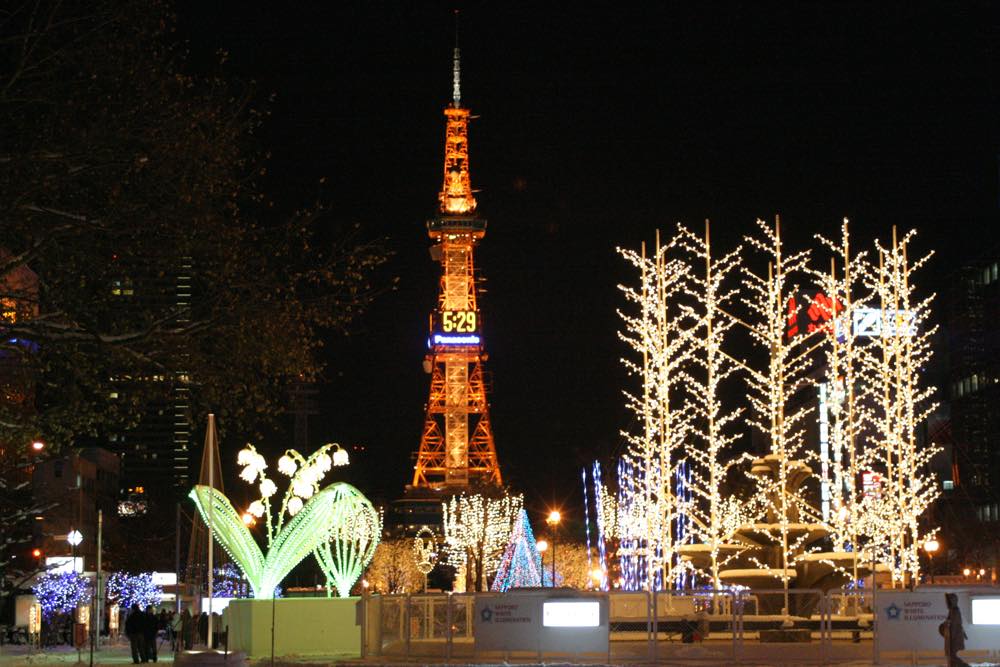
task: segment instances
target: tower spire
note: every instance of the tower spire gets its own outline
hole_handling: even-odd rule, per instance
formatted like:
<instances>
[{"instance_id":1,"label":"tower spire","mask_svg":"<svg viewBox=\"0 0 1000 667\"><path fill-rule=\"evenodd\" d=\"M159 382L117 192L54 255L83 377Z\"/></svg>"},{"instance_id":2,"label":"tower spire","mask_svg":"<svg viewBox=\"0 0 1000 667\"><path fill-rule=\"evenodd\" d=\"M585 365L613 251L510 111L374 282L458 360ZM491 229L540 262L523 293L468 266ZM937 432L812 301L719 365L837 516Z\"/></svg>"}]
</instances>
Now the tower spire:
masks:
<instances>
[{"instance_id":1,"label":"tower spire","mask_svg":"<svg viewBox=\"0 0 1000 667\"><path fill-rule=\"evenodd\" d=\"M473 214L477 204L473 194L469 169L468 138L469 109L461 107L460 68L460 53L458 45L458 10L455 14L455 45L453 53L453 80L452 103L443 110L446 120L446 138L443 183L439 196L439 213L446 215L464 216Z\"/></svg>"},{"instance_id":2,"label":"tower spire","mask_svg":"<svg viewBox=\"0 0 1000 667\"><path fill-rule=\"evenodd\" d=\"M454 10L455 22L455 44L453 54L453 108L461 108L461 74L460 59L459 36L459 9Z\"/></svg>"}]
</instances>

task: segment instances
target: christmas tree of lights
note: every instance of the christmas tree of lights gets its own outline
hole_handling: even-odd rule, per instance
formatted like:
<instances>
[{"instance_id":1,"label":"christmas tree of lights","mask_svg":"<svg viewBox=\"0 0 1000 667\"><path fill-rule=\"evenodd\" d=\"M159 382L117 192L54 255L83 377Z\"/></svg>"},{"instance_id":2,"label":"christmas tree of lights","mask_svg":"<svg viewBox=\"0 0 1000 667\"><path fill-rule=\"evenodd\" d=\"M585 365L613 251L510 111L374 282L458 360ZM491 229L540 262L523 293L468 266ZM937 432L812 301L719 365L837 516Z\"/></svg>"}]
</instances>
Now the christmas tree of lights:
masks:
<instances>
[{"instance_id":1,"label":"christmas tree of lights","mask_svg":"<svg viewBox=\"0 0 1000 667\"><path fill-rule=\"evenodd\" d=\"M482 494L461 494L442 504L443 512L444 550L445 562L464 572L468 588L477 591L483 591L488 577L494 574L499 564L499 559L509 540L510 535L518 515L523 505L523 495L512 496L505 493L498 498Z\"/></svg>"},{"instance_id":2,"label":"christmas tree of lights","mask_svg":"<svg viewBox=\"0 0 1000 667\"><path fill-rule=\"evenodd\" d=\"M631 375L639 376L641 393L625 392L627 406L635 415L640 426L638 432L622 432L628 445L625 466L618 474L621 483L624 470L629 482L619 485L618 522L619 551L628 559L629 580L639 589L659 591L670 580L675 557L674 526L678 509L673 487L678 457L690 430L691 410L680 403L675 393L689 379L684 367L690 362L693 347L690 332L693 322L689 311L677 303L690 269L683 263L666 257L675 242L661 245L658 232L652 258L646 256L644 244L640 252L618 249L626 261L640 272L639 287L618 286L635 312L618 311L625 329L618 334L639 360L622 359Z\"/></svg>"},{"instance_id":3,"label":"christmas tree of lights","mask_svg":"<svg viewBox=\"0 0 1000 667\"><path fill-rule=\"evenodd\" d=\"M704 561L714 589L721 589L720 568L743 547L730 541L734 531L751 517L745 506L731 498L723 498L720 489L729 469L742 460L729 455L728 448L739 436L732 431L732 425L744 411L740 408L727 410L722 402L721 385L743 365L724 352L727 335L736 322L726 311L738 294L738 289L727 287L727 283L742 264L740 247L720 257L713 257L708 221L702 238L678 225L677 243L692 264L685 291L693 305L686 306L693 320L694 346L691 368L687 374L688 400L695 417L690 439L686 442L685 453L691 462L689 490L693 500L684 509L690 523L693 544L678 548L696 566ZM704 268L700 271L693 269L698 263Z\"/></svg>"},{"instance_id":4,"label":"christmas tree of lights","mask_svg":"<svg viewBox=\"0 0 1000 667\"><path fill-rule=\"evenodd\" d=\"M521 509L510 536L508 544L504 552L491 587L491 591L504 592L512 588L537 587L548 585L542 563L542 558L537 549L537 545L526 510Z\"/></svg>"},{"instance_id":5,"label":"christmas tree of lights","mask_svg":"<svg viewBox=\"0 0 1000 667\"><path fill-rule=\"evenodd\" d=\"M202 485L195 486L190 494L207 525L211 527L214 537L241 568L256 598L271 599L277 587L292 568L326 541L338 522L349 516L338 507L343 497L332 486L320 491L319 484L332 465L347 465L347 453L336 444L325 445L307 459L290 449L278 461L278 471L291 479L277 514L271 512L271 499L277 494L277 485L266 475L267 463L253 446L248 444L238 455L237 463L244 467L239 476L248 483L257 483L261 498L252 502L246 511L254 517L266 516L267 555L263 554L242 518L235 510L227 497L214 488Z\"/></svg>"},{"instance_id":6,"label":"christmas tree of lights","mask_svg":"<svg viewBox=\"0 0 1000 667\"><path fill-rule=\"evenodd\" d=\"M154 583L151 572L134 574L126 572L114 572L108 578L106 584L106 593L108 601L127 609L137 604L142 610L148 606L158 604L162 598L163 592L162 587Z\"/></svg>"},{"instance_id":7,"label":"christmas tree of lights","mask_svg":"<svg viewBox=\"0 0 1000 667\"><path fill-rule=\"evenodd\" d=\"M757 567L781 581L784 594L784 613L789 614L789 583L796 575L792 560L825 528L819 524L819 513L806 499L803 484L814 475L805 460L813 457L805 450L805 430L811 409L794 400L794 394L809 387L810 354L823 342L819 328L793 336L786 334L786 324L795 311L788 313L787 304L794 304L799 286L794 280L808 270L809 250L786 254L781 240L780 221L776 220L773 227L761 220L756 220L764 240L747 236L744 241L767 256L769 269L764 277L743 266L744 288L741 299L750 314L747 329L754 342L767 353L767 367L760 370L743 365L751 409L748 422L768 437L770 454L753 462L751 473L758 487L756 502L765 510L766 522L746 527L777 544L781 560L777 571L763 563L757 563Z\"/></svg>"},{"instance_id":8,"label":"christmas tree of lights","mask_svg":"<svg viewBox=\"0 0 1000 667\"><path fill-rule=\"evenodd\" d=\"M932 353L931 340L937 328L929 325L933 295L918 298L912 276L932 257L931 252L914 261L909 259L909 247L916 232L912 231L899 240L893 227L891 246L876 245L879 265L870 264L864 278L866 285L875 292L879 305L876 315L877 323L860 373L868 398L864 415L873 432L873 446L866 448L862 462L866 469L880 472L882 483L862 500L861 507L870 509L860 522L869 530L868 538L876 552L872 557L890 565L894 581L904 585L919 578L919 547L932 533L922 534L919 519L939 493L934 475L927 470L929 461L940 449L931 444L921 445L917 435L918 427L935 407L931 400L934 388L922 384L922 376Z\"/></svg>"},{"instance_id":9,"label":"christmas tree of lights","mask_svg":"<svg viewBox=\"0 0 1000 667\"><path fill-rule=\"evenodd\" d=\"M41 606L43 618L50 619L56 614L73 612L80 605L90 604L92 589L90 581L79 572L47 572L38 576L35 584L32 589Z\"/></svg>"},{"instance_id":10,"label":"christmas tree of lights","mask_svg":"<svg viewBox=\"0 0 1000 667\"><path fill-rule=\"evenodd\" d=\"M865 412L860 405L865 393L862 370L869 355L869 338L855 336L854 322L862 318L865 310L864 303L870 299L872 291L864 286L862 278L870 269L866 253L852 253L849 230L849 221L845 218L842 223L839 243L819 235L815 238L832 253L829 271L820 269L812 271L826 299L817 299L813 305L820 310L820 319L827 321L825 353L826 379L820 387L819 426L821 448L826 447L820 457L823 519L831 526L834 551L852 553L850 579L856 581L859 577L859 559L866 560L861 554L859 531L867 522L868 517L863 515L871 506L863 504L859 485L864 449Z\"/></svg>"},{"instance_id":11,"label":"christmas tree of lights","mask_svg":"<svg viewBox=\"0 0 1000 667\"><path fill-rule=\"evenodd\" d=\"M337 590L339 597L348 597L352 587L372 559L382 533L382 517L359 491L349 484L337 483L329 487L337 496L335 501L336 515L330 535L314 552L317 560L327 579L327 595L330 596L333 588Z\"/></svg>"}]
</instances>

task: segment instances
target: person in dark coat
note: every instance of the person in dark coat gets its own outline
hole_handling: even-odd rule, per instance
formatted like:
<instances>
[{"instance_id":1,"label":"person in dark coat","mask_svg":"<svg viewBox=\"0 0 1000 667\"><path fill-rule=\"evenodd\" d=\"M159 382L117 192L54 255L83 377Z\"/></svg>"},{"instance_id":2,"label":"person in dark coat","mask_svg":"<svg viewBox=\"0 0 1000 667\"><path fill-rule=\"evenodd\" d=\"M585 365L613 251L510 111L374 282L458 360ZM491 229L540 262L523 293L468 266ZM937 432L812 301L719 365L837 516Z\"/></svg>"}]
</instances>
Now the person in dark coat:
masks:
<instances>
[{"instance_id":1,"label":"person in dark coat","mask_svg":"<svg viewBox=\"0 0 1000 667\"><path fill-rule=\"evenodd\" d=\"M190 606L182 611L181 626L181 644L184 650L191 650L193 647L196 621L192 614Z\"/></svg>"},{"instance_id":2,"label":"person in dark coat","mask_svg":"<svg viewBox=\"0 0 1000 667\"><path fill-rule=\"evenodd\" d=\"M154 662L157 662L157 644L159 625L159 620L152 605L149 605L143 615L143 628L144 642L146 646L146 658L142 661L147 663L150 659Z\"/></svg>"},{"instance_id":3,"label":"person in dark coat","mask_svg":"<svg viewBox=\"0 0 1000 667\"><path fill-rule=\"evenodd\" d=\"M961 612L958 606L957 594L946 592L945 597L948 610L948 615L941 627L941 632L945 640L945 651L948 657L948 667L968 667L968 664L957 655L958 651L964 650L967 636L964 631Z\"/></svg>"},{"instance_id":4,"label":"person in dark coat","mask_svg":"<svg viewBox=\"0 0 1000 667\"><path fill-rule=\"evenodd\" d=\"M208 612L202 612L199 617L197 626L200 644L207 645L208 637Z\"/></svg>"},{"instance_id":5,"label":"person in dark coat","mask_svg":"<svg viewBox=\"0 0 1000 667\"><path fill-rule=\"evenodd\" d=\"M148 661L144 638L144 629L145 625L143 613L137 604L133 604L126 619L125 628L125 633L129 640L132 654L133 663L147 662Z\"/></svg>"}]
</instances>

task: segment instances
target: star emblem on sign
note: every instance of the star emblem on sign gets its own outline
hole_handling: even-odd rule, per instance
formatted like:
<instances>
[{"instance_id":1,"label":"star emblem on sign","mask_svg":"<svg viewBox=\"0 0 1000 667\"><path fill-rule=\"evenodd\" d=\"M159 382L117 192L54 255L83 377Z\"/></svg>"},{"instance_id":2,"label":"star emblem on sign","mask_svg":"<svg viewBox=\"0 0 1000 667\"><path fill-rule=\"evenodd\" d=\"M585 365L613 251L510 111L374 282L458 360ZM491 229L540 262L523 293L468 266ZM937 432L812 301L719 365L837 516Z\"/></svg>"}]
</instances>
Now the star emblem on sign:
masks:
<instances>
[{"instance_id":1,"label":"star emblem on sign","mask_svg":"<svg viewBox=\"0 0 1000 667\"><path fill-rule=\"evenodd\" d=\"M492 610L488 606L481 611L481 620L484 622L490 622L493 614Z\"/></svg>"},{"instance_id":2,"label":"star emblem on sign","mask_svg":"<svg viewBox=\"0 0 1000 667\"><path fill-rule=\"evenodd\" d=\"M897 619L900 617L901 609L894 603L886 608L886 614L889 619Z\"/></svg>"}]
</instances>

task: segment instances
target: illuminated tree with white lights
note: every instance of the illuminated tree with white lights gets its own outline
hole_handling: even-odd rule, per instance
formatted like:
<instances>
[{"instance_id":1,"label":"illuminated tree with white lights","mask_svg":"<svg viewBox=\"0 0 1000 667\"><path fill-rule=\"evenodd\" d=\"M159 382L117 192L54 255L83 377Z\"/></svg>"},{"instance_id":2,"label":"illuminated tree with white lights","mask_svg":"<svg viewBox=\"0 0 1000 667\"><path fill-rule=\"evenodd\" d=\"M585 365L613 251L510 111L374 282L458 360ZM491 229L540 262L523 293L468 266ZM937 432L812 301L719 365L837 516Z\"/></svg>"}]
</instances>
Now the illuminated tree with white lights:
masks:
<instances>
[{"instance_id":1,"label":"illuminated tree with white lights","mask_svg":"<svg viewBox=\"0 0 1000 667\"><path fill-rule=\"evenodd\" d=\"M828 445L827 456L821 458L821 476L830 494L822 499L829 509L828 521L833 531L834 550L842 552L848 549L853 553L851 579L857 580L862 529L870 523L868 514L872 507L863 502L859 481L861 477L861 463L865 456L865 412L861 406L866 393L864 366L870 352L870 339L856 334L854 323L863 319L872 291L864 286L863 278L870 269L866 253L852 251L848 219L842 221L840 240L835 242L820 235L815 236L832 254L828 271L824 266L812 271L825 297L813 305L821 311L821 318L829 323L824 332L827 341L824 347L826 378L820 389L823 399L820 404L820 433L821 440L826 437Z\"/></svg>"},{"instance_id":2,"label":"illuminated tree with white lights","mask_svg":"<svg viewBox=\"0 0 1000 667\"><path fill-rule=\"evenodd\" d=\"M922 375L932 354L931 339L937 328L929 326L930 306L934 296L918 297L912 277L931 257L931 252L911 262L908 253L914 230L898 240L893 227L892 244L887 246L876 243L879 259L877 267L873 261L864 277L867 287L874 291L878 304L871 333L871 343L861 374L867 394L865 414L875 438L864 453L863 464L867 469L881 473L881 487L871 490L865 501L874 508L880 506L865 522L872 532L868 539L882 552L875 555L891 567L894 582L916 581L919 574L919 549L926 536L921 533L919 519L938 495L935 476L927 470L929 461L940 449L929 444L922 446L917 437L918 427L935 407L930 400L934 390L922 383Z\"/></svg>"},{"instance_id":3,"label":"illuminated tree with white lights","mask_svg":"<svg viewBox=\"0 0 1000 667\"><path fill-rule=\"evenodd\" d=\"M792 561L816 534L812 526L820 521L818 512L805 498L803 485L813 474L805 460L812 458L805 448L805 429L812 426L806 419L814 411L794 399L796 393L811 387L812 382L808 376L811 354L822 341L819 328L793 336L786 335L788 304L793 302L800 288L794 279L806 272L810 255L809 250L785 254L780 233L780 223L777 219L773 225L757 220L763 239L745 237L746 242L766 256L768 263L767 275L759 275L745 266L743 302L751 314L747 328L753 341L766 352L767 365L764 369L745 368L750 406L749 423L767 436L770 454L753 462L751 473L758 486L757 499L766 510L767 523L758 523L753 527L757 533L774 541L780 552L781 568L776 572L761 562L756 565L781 580L784 591L784 613L788 614L788 591L790 580L796 576Z\"/></svg>"},{"instance_id":4,"label":"illuminated tree with white lights","mask_svg":"<svg viewBox=\"0 0 1000 667\"><path fill-rule=\"evenodd\" d=\"M690 520L695 544L677 547L697 566L706 560L707 572L715 589L720 589L719 568L744 547L729 542L735 530L750 517L743 504L722 496L721 486L730 468L742 460L731 455L727 448L739 435L732 430L733 423L743 413L742 409L726 409L722 402L721 385L743 365L724 352L726 337L736 320L726 312L738 294L738 289L727 287L726 283L742 264L741 247L713 259L708 225L706 220L704 238L679 225L676 240L691 265L686 291L693 305L682 306L694 320L692 366L686 375L689 391L688 399L694 418L685 453L690 463L692 503L683 509ZM706 549L708 558L702 557Z\"/></svg>"},{"instance_id":5,"label":"illuminated tree with white lights","mask_svg":"<svg viewBox=\"0 0 1000 667\"><path fill-rule=\"evenodd\" d=\"M487 578L494 574L499 566L502 554L509 540L514 524L523 505L522 495L509 496L505 492L502 496L494 497L480 493L471 495L461 494L442 504L443 512L444 546L445 562L465 572L467 590L486 591Z\"/></svg>"},{"instance_id":6,"label":"illuminated tree with white lights","mask_svg":"<svg viewBox=\"0 0 1000 667\"><path fill-rule=\"evenodd\" d=\"M618 311L625 327L618 335L631 349L637 359L622 359L630 374L639 377L642 392L625 392L627 406L635 415L640 426L637 432L622 432L628 444L626 475L632 479L621 485L618 518L619 553L626 555L635 563L637 586L646 590L661 589L670 579L675 556L674 524L678 509L673 487L675 470L690 429L692 411L681 399L682 387L692 381L685 368L691 363L693 350L692 331L697 322L690 312L679 305L689 271L688 265L666 256L675 246L675 241L661 245L658 233L653 256L647 258L644 244L640 253L619 248L619 252L640 274L639 287L619 286L633 312Z\"/></svg>"}]
</instances>

